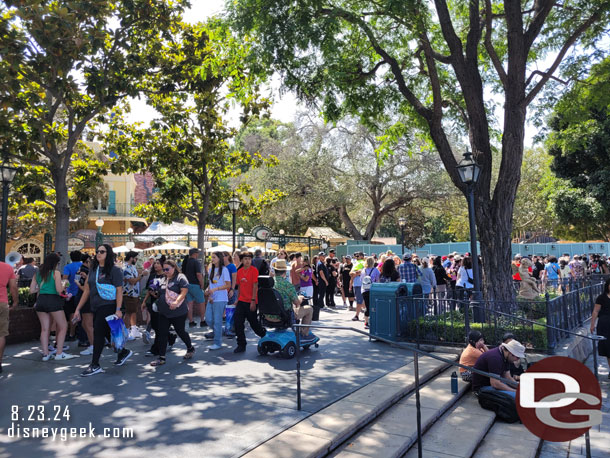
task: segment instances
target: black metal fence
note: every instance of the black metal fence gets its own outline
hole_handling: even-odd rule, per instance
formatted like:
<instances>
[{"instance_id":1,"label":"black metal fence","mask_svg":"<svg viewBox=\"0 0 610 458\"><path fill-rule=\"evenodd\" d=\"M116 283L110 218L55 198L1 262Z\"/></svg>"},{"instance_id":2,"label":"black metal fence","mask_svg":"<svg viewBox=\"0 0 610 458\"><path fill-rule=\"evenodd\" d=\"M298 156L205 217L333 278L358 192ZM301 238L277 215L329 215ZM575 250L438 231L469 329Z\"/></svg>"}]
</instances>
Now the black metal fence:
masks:
<instances>
[{"instance_id":1,"label":"black metal fence","mask_svg":"<svg viewBox=\"0 0 610 458\"><path fill-rule=\"evenodd\" d=\"M397 298L398 319L400 323L398 333L400 340L417 341L431 344L462 345L466 342L468 333L472 329L480 330L489 343L495 344L501 341L504 334L510 332L529 349L552 353L561 339L568 337L571 332L582 325L591 316L596 296L602 293L603 283L573 283L574 288L564 294L554 296L548 293L535 299L527 300L518 298L512 301L498 301L476 300L466 297L457 300L449 294L432 294L427 298Z\"/></svg>"}]
</instances>

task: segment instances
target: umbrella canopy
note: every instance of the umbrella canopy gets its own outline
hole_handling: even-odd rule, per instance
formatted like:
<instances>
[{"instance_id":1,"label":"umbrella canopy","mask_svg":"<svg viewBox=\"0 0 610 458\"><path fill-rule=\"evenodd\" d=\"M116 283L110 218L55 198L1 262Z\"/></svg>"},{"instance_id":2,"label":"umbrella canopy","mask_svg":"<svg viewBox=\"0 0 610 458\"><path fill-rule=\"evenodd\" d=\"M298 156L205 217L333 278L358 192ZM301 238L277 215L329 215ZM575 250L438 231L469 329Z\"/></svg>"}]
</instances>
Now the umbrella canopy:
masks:
<instances>
[{"instance_id":1,"label":"umbrella canopy","mask_svg":"<svg viewBox=\"0 0 610 458\"><path fill-rule=\"evenodd\" d=\"M207 248L206 247L206 252L209 253L220 251L224 252L225 251L232 253L234 249L230 246L226 245L217 245L219 246L214 246Z\"/></svg>"},{"instance_id":2,"label":"umbrella canopy","mask_svg":"<svg viewBox=\"0 0 610 458\"><path fill-rule=\"evenodd\" d=\"M176 253L187 254L190 249L190 246L181 245L173 243L166 243L161 245L151 247L144 250L142 250L146 253Z\"/></svg>"},{"instance_id":3,"label":"umbrella canopy","mask_svg":"<svg viewBox=\"0 0 610 458\"><path fill-rule=\"evenodd\" d=\"M133 247L135 248L130 249L123 245L124 246L113 247L113 252L116 253L126 253L131 251L136 252L141 252L144 250Z\"/></svg>"}]
</instances>

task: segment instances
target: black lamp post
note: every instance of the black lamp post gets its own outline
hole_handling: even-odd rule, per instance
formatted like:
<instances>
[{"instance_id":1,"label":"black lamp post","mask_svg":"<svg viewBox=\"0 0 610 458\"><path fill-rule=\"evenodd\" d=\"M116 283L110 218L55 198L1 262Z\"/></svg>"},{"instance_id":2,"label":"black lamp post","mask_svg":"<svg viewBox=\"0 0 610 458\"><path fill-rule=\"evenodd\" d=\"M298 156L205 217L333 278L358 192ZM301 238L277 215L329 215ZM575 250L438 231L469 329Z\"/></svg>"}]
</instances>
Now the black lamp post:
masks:
<instances>
[{"instance_id":1,"label":"black lamp post","mask_svg":"<svg viewBox=\"0 0 610 458\"><path fill-rule=\"evenodd\" d=\"M2 191L3 195L2 208L2 221L0 239L0 260L5 261L7 234L8 208L8 197L10 185L14 178L17 171L17 168L10 166L5 160L0 167L0 173L2 181Z\"/></svg>"},{"instance_id":2,"label":"black lamp post","mask_svg":"<svg viewBox=\"0 0 610 458\"><path fill-rule=\"evenodd\" d=\"M279 235L278 242L279 248L284 248L285 250L286 242L286 237L284 229L280 229L279 231Z\"/></svg>"},{"instance_id":3,"label":"black lamp post","mask_svg":"<svg viewBox=\"0 0 610 458\"><path fill-rule=\"evenodd\" d=\"M470 237L473 276L474 290L474 299L480 299L481 295L481 281L479 271L477 246L475 214L474 199L474 188L478 180L480 173L480 166L473 160L471 152L467 151L457 167L460 179L463 184L467 185L467 196L469 215ZM475 308L474 313L475 321L479 323L481 316L480 309Z\"/></svg>"},{"instance_id":4,"label":"black lamp post","mask_svg":"<svg viewBox=\"0 0 610 458\"><path fill-rule=\"evenodd\" d=\"M235 196L234 192L232 198L228 202L229 209L232 211L232 241L233 253L236 249L236 213L239 209L241 201Z\"/></svg>"},{"instance_id":5,"label":"black lamp post","mask_svg":"<svg viewBox=\"0 0 610 458\"><path fill-rule=\"evenodd\" d=\"M406 218L402 217L401 216L398 220L398 224L400 228L401 232L401 237L402 255L404 255L405 247L405 234L404 234L407 223L407 222Z\"/></svg>"}]
</instances>

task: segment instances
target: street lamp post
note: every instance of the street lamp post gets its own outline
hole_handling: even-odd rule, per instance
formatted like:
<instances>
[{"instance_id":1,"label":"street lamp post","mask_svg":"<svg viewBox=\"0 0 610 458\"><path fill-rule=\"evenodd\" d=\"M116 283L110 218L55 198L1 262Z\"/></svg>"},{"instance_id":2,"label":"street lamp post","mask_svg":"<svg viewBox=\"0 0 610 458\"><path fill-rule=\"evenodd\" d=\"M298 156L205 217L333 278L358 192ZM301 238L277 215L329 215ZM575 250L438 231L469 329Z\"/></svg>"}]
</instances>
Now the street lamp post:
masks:
<instances>
[{"instance_id":1,"label":"street lamp post","mask_svg":"<svg viewBox=\"0 0 610 458\"><path fill-rule=\"evenodd\" d=\"M239 229L238 227L239 241L240 247L244 245L245 244L244 235L244 229L240 227Z\"/></svg>"},{"instance_id":2,"label":"street lamp post","mask_svg":"<svg viewBox=\"0 0 610 458\"><path fill-rule=\"evenodd\" d=\"M469 222L471 251L473 275L474 291L474 299L477 300L481 298L481 282L479 270L476 231L474 196L474 190L480 174L480 166L473 160L471 152L467 151L457 167L460 179L463 184L467 185L467 196L469 215ZM481 311L477 306L473 311L475 322L482 322Z\"/></svg>"},{"instance_id":3,"label":"street lamp post","mask_svg":"<svg viewBox=\"0 0 610 458\"><path fill-rule=\"evenodd\" d=\"M402 254L404 257L405 245L405 230L407 223L407 222L406 218L402 217L401 216L398 220L398 224L401 230L401 238Z\"/></svg>"},{"instance_id":4,"label":"street lamp post","mask_svg":"<svg viewBox=\"0 0 610 458\"><path fill-rule=\"evenodd\" d=\"M96 227L97 227L96 240L95 247L96 245L96 251L99 246L103 244L103 237L102 228L104 225L104 221L102 218L98 218L95 223Z\"/></svg>"},{"instance_id":5,"label":"street lamp post","mask_svg":"<svg viewBox=\"0 0 610 458\"><path fill-rule=\"evenodd\" d=\"M235 196L234 192L232 198L228 202L229 209L232 211L232 239L233 253L236 249L236 213L239 209L240 205L240 199Z\"/></svg>"},{"instance_id":6,"label":"street lamp post","mask_svg":"<svg viewBox=\"0 0 610 458\"><path fill-rule=\"evenodd\" d=\"M2 206L2 221L0 237L0 260L5 261L6 246L7 238L8 205L8 201L9 187L15 176L17 169L9 165L6 161L0 166L0 173L2 181L2 191L3 195Z\"/></svg>"},{"instance_id":7,"label":"street lamp post","mask_svg":"<svg viewBox=\"0 0 610 458\"><path fill-rule=\"evenodd\" d=\"M285 248L286 244L286 238L284 229L280 229L279 232L278 244L280 248Z\"/></svg>"}]
</instances>

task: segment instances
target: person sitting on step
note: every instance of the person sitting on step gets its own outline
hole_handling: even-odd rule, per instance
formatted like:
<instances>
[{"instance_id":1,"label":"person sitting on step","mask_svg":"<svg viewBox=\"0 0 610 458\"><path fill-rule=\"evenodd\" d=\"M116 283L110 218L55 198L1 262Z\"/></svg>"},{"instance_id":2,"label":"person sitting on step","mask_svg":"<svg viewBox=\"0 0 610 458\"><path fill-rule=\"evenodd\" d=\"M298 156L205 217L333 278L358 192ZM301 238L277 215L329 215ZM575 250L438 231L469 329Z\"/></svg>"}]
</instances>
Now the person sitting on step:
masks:
<instances>
[{"instance_id":1,"label":"person sitting on step","mask_svg":"<svg viewBox=\"0 0 610 458\"><path fill-rule=\"evenodd\" d=\"M460 357L459 363L466 366L473 367L481 355L489 350L485 344L485 340L481 332L473 329L468 336L468 345L463 351ZM464 382L471 382L472 372L460 367L459 371Z\"/></svg>"}]
</instances>

